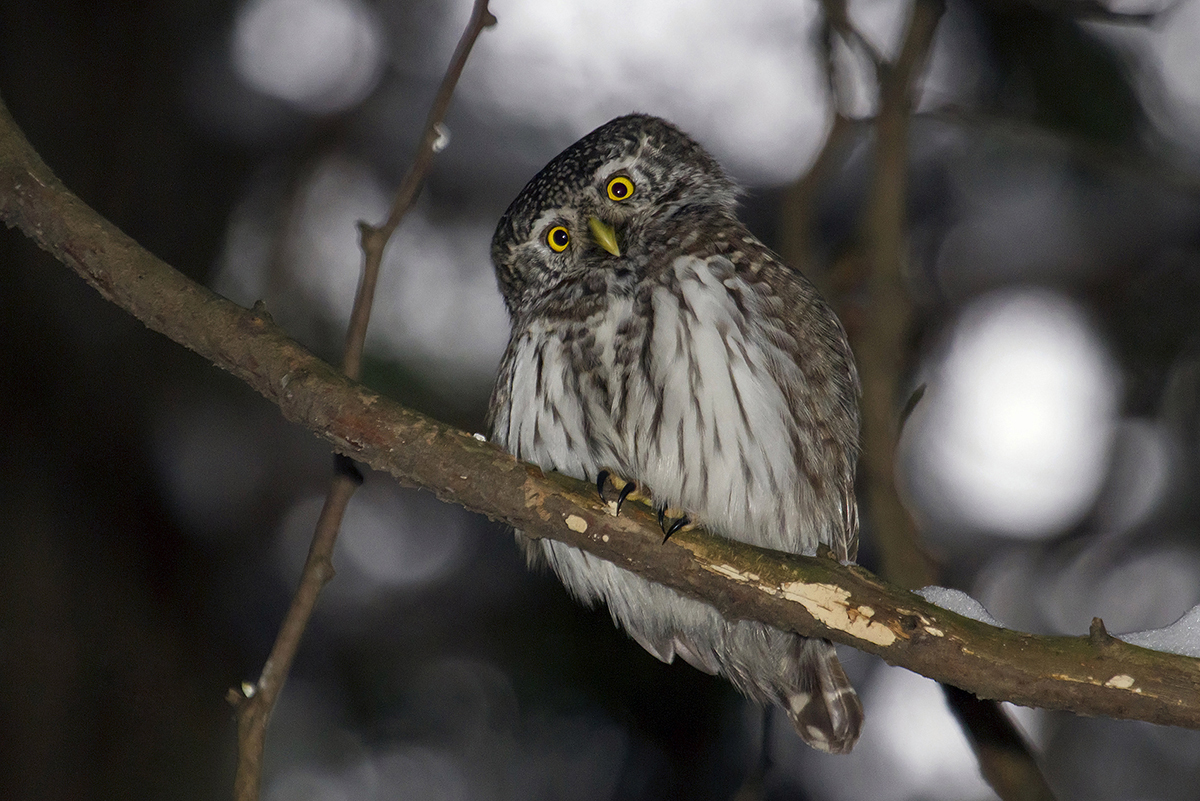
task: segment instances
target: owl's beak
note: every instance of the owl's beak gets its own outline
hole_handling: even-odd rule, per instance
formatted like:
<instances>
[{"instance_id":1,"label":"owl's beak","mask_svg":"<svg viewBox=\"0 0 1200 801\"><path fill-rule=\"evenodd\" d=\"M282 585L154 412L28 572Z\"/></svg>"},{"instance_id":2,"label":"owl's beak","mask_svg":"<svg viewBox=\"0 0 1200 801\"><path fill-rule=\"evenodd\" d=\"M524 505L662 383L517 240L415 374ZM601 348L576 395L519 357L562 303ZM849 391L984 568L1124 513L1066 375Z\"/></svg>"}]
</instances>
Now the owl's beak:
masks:
<instances>
[{"instance_id":1,"label":"owl's beak","mask_svg":"<svg viewBox=\"0 0 1200 801\"><path fill-rule=\"evenodd\" d=\"M620 249L617 242L616 233L612 226L593 216L588 218L588 224L594 240L598 244L606 251L615 256L621 256Z\"/></svg>"}]
</instances>

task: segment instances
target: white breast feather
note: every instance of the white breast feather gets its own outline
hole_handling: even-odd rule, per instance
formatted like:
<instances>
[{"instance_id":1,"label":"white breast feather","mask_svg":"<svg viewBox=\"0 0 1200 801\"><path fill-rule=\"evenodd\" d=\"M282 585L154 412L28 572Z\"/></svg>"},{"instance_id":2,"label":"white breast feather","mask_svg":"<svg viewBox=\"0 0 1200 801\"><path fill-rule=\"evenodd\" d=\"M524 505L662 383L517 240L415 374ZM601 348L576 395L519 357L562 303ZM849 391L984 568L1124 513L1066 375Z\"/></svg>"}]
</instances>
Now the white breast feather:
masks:
<instances>
[{"instance_id":1,"label":"white breast feather","mask_svg":"<svg viewBox=\"0 0 1200 801\"><path fill-rule=\"evenodd\" d=\"M644 441L638 446L640 475L655 491L726 536L788 550L815 547L817 534L812 522L801 519L803 489L798 479L792 439L793 417L777 379L800 381L798 367L766 336L747 337L742 334L768 317L753 314L757 304L754 293L739 277L721 279L701 260L681 256L674 265L680 291L694 317L687 326L676 296L664 286L653 295L656 326L652 335L652 380L663 389L662 448L648 448ZM739 291L754 319L745 320L726 288ZM643 437L647 436L652 410L646 409L640 417ZM689 372L694 369L698 378L693 382ZM680 464L679 434L684 464Z\"/></svg>"},{"instance_id":2,"label":"white breast feather","mask_svg":"<svg viewBox=\"0 0 1200 801\"><path fill-rule=\"evenodd\" d=\"M507 436L503 446L520 458L535 462L542 467L585 479L595 474L596 467L585 446L584 410L574 390L568 391L567 382L573 379L573 372L559 339L538 328L521 337L514 360ZM541 353L542 390L539 398L537 390L538 355L539 345ZM568 436L575 446L568 447Z\"/></svg>"}]
</instances>

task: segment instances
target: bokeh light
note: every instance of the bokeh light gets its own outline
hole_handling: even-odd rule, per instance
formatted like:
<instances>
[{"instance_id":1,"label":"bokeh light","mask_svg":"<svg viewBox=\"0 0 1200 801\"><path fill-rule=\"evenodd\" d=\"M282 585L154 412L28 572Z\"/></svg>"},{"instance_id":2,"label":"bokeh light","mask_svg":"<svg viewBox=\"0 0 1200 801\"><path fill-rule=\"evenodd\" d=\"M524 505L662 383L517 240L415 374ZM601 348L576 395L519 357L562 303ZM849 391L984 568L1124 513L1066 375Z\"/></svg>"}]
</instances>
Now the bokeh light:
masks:
<instances>
[{"instance_id":1,"label":"bokeh light","mask_svg":"<svg viewBox=\"0 0 1200 801\"><path fill-rule=\"evenodd\" d=\"M1182 453L1166 426L1156 421L1132 418L1121 421L1115 433L1111 470L1103 488L1094 514L1098 524L1108 530L1127 531L1145 522L1158 511L1183 467Z\"/></svg>"},{"instance_id":2,"label":"bokeh light","mask_svg":"<svg viewBox=\"0 0 1200 801\"><path fill-rule=\"evenodd\" d=\"M1102 547L1089 552L1067 567L1051 586L1044 601L1049 618L1062 633L1083 631L1094 617L1101 616L1112 631L1123 632L1161 628L1173 623L1187 610L1200 603L1200 554L1194 548L1159 546L1137 549L1132 553L1122 553L1122 558L1097 561L1096 554L1104 554Z\"/></svg>"},{"instance_id":3,"label":"bokeh light","mask_svg":"<svg viewBox=\"0 0 1200 801\"><path fill-rule=\"evenodd\" d=\"M795 177L815 155L829 123L828 102L820 65L807 43L815 33L816 3L736 5L717 0L646 2L620 0L597 5L540 0L513 2L495 2L495 13L505 22L482 44L462 87L463 97L486 113L535 120L544 128L565 130L567 142L620 114L643 110L667 117L705 142L731 172L746 181L778 183Z\"/></svg>"},{"instance_id":4,"label":"bokeh light","mask_svg":"<svg viewBox=\"0 0 1200 801\"><path fill-rule=\"evenodd\" d=\"M461 658L430 659L405 680L403 696L396 701L386 729L391 735L365 740L355 736L345 722L349 710L337 699L316 697L317 687L301 678L281 699L274 724L286 730L270 741L265 798L288 799L394 801L411 798L450 800L484 798L517 801L530 798L570 798L574 801L602 801L613 797L629 750L626 733L599 714L556 714L541 710L521 710L510 677L493 663Z\"/></svg>"},{"instance_id":5,"label":"bokeh light","mask_svg":"<svg viewBox=\"0 0 1200 801\"><path fill-rule=\"evenodd\" d=\"M1131 25L1116 21L1093 21L1085 24L1088 30L1113 46L1116 53L1125 59L1145 110L1154 121L1156 134L1162 134L1175 145L1191 151L1193 158L1200 154L1195 144L1200 125L1200 72L1193 45L1200 34L1200 3L1195 0L1128 0L1110 4L1123 13L1153 15L1153 23L1144 25Z\"/></svg>"},{"instance_id":6,"label":"bokeh light","mask_svg":"<svg viewBox=\"0 0 1200 801\"><path fill-rule=\"evenodd\" d=\"M928 389L910 423L908 468L911 486L923 509L944 526L959 525L1016 537L1037 538L1059 533L1088 511L1105 476L1115 428L1119 380L1115 367L1082 310L1064 297L1044 290L1013 290L994 293L974 302L959 316L944 354L928 371Z\"/></svg>"},{"instance_id":7,"label":"bokeh light","mask_svg":"<svg viewBox=\"0 0 1200 801\"><path fill-rule=\"evenodd\" d=\"M349 319L362 268L362 257L357 226L359 221L377 222L386 216L389 200L381 181L369 165L345 155L335 154L313 165L298 191L291 236L284 240L288 274L299 284L311 303L318 304L326 316L343 324Z\"/></svg>"},{"instance_id":8,"label":"bokeh light","mask_svg":"<svg viewBox=\"0 0 1200 801\"><path fill-rule=\"evenodd\" d=\"M381 74L385 52L383 32L374 11L358 0L247 0L239 10L233 33L233 62L239 75L254 88L314 113L333 113L356 105L371 91Z\"/></svg>"},{"instance_id":9,"label":"bokeh light","mask_svg":"<svg viewBox=\"0 0 1200 801\"><path fill-rule=\"evenodd\" d=\"M1150 7L1160 12L1160 24L1132 33L1140 39L1138 50L1142 52L1142 87L1152 113L1158 112L1165 130L1183 143L1194 142L1196 133L1200 130L1200 62L1196 59L1194 45L1200 35L1200 2L1194 0L1166 4L1150 3Z\"/></svg>"}]
</instances>

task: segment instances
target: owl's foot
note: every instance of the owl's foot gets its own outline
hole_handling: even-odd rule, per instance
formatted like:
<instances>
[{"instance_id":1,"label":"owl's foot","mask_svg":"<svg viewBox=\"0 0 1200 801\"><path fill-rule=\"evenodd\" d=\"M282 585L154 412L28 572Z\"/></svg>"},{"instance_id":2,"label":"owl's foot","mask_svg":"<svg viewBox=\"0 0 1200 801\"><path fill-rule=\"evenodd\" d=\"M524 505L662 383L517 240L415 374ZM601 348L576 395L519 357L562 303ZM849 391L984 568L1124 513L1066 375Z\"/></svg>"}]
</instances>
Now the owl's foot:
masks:
<instances>
[{"instance_id":1,"label":"owl's foot","mask_svg":"<svg viewBox=\"0 0 1200 801\"><path fill-rule=\"evenodd\" d=\"M614 516L619 515L623 503L632 496L636 500L644 499L635 493L637 487L636 482L626 480L603 468L597 475L596 485L601 501L608 504ZM614 491L618 494L615 500L609 500L610 491Z\"/></svg>"},{"instance_id":2,"label":"owl's foot","mask_svg":"<svg viewBox=\"0 0 1200 801\"><path fill-rule=\"evenodd\" d=\"M609 505L611 514L618 516L626 499L648 503L650 499L638 492L636 482L624 479L604 468L597 473L596 488L601 501ZM664 505L656 505L658 522L664 533L663 544L676 533L692 523L690 518L681 510ZM617 497L611 498L615 491Z\"/></svg>"},{"instance_id":3,"label":"owl's foot","mask_svg":"<svg viewBox=\"0 0 1200 801\"><path fill-rule=\"evenodd\" d=\"M691 522L688 516L681 510L667 507L666 505L658 506L657 513L658 522L664 533L663 543L665 544L671 536L690 524Z\"/></svg>"}]
</instances>

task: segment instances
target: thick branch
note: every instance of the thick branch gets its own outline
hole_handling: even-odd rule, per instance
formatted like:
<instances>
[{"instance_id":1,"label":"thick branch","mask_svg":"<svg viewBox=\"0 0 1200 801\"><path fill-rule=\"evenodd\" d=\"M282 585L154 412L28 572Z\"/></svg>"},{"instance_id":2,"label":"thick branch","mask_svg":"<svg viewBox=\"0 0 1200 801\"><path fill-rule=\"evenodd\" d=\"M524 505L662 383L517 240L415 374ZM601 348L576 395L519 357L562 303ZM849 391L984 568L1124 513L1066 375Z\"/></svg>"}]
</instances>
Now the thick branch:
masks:
<instances>
[{"instance_id":1,"label":"thick branch","mask_svg":"<svg viewBox=\"0 0 1200 801\"><path fill-rule=\"evenodd\" d=\"M646 510L629 506L614 518L589 485L522 464L489 444L405 408L352 381L286 336L261 309L246 310L195 283L146 251L64 188L35 154L0 103L0 215L86 279L100 293L162 333L237 376L280 407L286 417L307 427L342 453L392 474L404 484L430 488L437 496L534 534L560 539L687 594L708 601L729 617L757 619L801 634L827 637L983 697L1081 713L1200 728L1200 660L1148 651L1105 636L1058 637L1036 636L987 626L935 606L856 567L843 567L834 561L771 552L696 532L681 532L664 545L656 522Z\"/></svg>"}]
</instances>

